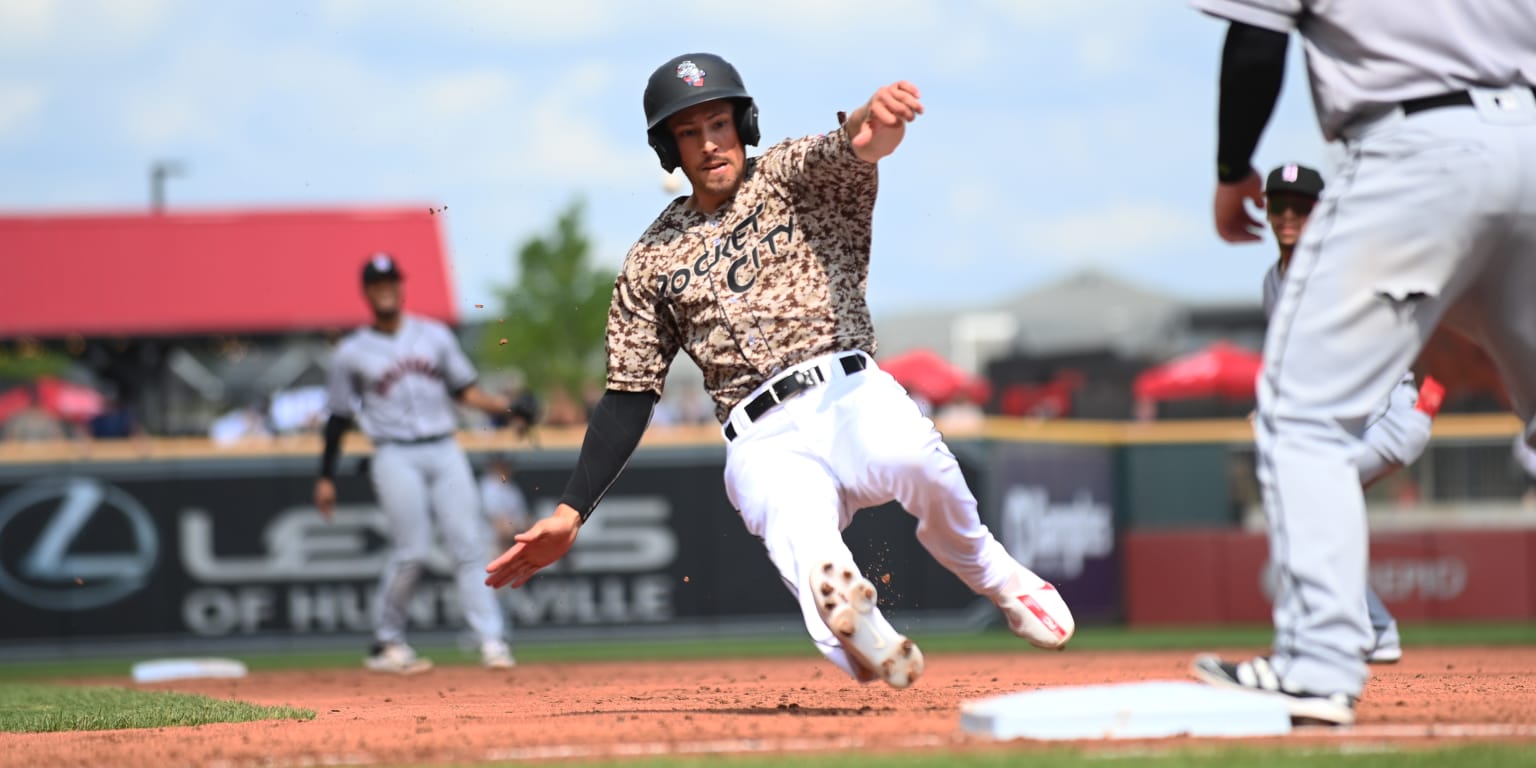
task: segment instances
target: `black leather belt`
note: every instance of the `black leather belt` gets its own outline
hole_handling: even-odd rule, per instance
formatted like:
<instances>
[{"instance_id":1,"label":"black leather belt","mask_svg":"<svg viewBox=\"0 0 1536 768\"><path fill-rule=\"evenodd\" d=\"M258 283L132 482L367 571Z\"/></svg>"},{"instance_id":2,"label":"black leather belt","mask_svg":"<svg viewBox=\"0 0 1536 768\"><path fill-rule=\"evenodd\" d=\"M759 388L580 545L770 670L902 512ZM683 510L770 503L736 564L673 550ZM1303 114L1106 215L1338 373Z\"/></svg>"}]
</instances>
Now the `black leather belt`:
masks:
<instances>
[{"instance_id":1,"label":"black leather belt","mask_svg":"<svg viewBox=\"0 0 1536 768\"><path fill-rule=\"evenodd\" d=\"M1456 106L1472 106L1474 102L1471 95L1468 91L1459 91L1439 95L1408 100L1400 103L1405 115L1411 115L1415 113L1438 108ZM1531 87L1532 92L1536 95L1536 87Z\"/></svg>"},{"instance_id":2,"label":"black leather belt","mask_svg":"<svg viewBox=\"0 0 1536 768\"><path fill-rule=\"evenodd\" d=\"M430 443L445 440L453 436L453 433L443 433L441 434L417 438L403 439L381 439L372 441L376 444L381 445L417 445Z\"/></svg>"},{"instance_id":3,"label":"black leather belt","mask_svg":"<svg viewBox=\"0 0 1536 768\"><path fill-rule=\"evenodd\" d=\"M773 381L766 390L745 404L743 411L749 421L755 421L777 405L805 391L826 383L826 378L819 366L795 372ZM848 354L841 357L837 361L846 375L858 373L867 367L866 357L859 354ZM727 423L723 431L727 440L735 440L737 433L734 424Z\"/></svg>"}]
</instances>

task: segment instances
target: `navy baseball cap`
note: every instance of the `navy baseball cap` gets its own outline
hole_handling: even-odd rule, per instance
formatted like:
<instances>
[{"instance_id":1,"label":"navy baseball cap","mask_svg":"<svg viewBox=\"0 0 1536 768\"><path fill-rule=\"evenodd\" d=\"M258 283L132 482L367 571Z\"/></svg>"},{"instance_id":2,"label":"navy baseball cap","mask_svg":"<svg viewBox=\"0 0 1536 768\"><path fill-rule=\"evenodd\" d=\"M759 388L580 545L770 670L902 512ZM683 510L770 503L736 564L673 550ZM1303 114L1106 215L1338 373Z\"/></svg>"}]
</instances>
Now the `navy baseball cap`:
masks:
<instances>
[{"instance_id":1,"label":"navy baseball cap","mask_svg":"<svg viewBox=\"0 0 1536 768\"><path fill-rule=\"evenodd\" d=\"M364 266L362 277L364 285L387 280L399 280L404 277L392 256L387 253L380 252L373 255Z\"/></svg>"},{"instance_id":2,"label":"navy baseball cap","mask_svg":"<svg viewBox=\"0 0 1536 768\"><path fill-rule=\"evenodd\" d=\"M1270 172L1267 178L1264 191L1266 195L1278 193L1290 193L1315 198L1319 197L1324 187L1324 183L1320 174L1314 169L1296 164L1287 164L1276 168Z\"/></svg>"}]
</instances>

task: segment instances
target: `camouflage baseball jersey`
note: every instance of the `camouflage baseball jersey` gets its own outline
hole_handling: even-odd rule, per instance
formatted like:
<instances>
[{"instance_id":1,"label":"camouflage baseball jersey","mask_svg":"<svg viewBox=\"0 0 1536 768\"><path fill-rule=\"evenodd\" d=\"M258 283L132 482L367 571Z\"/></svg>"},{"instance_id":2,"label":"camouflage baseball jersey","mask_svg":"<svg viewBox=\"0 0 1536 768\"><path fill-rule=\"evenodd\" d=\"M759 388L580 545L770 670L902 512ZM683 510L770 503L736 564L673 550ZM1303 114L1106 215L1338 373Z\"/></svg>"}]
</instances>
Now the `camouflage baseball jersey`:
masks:
<instances>
[{"instance_id":1,"label":"camouflage baseball jersey","mask_svg":"<svg viewBox=\"0 0 1536 768\"><path fill-rule=\"evenodd\" d=\"M779 143L745 164L745 179L733 199L713 215L693 211L681 197L667 206L628 254L616 282L607 323L608 388L661 393L670 364L681 348L699 365L722 423L734 405L780 370L819 355L858 349L873 355L877 346L865 297L877 179L876 165L856 157L845 129L832 133Z\"/></svg>"}]
</instances>

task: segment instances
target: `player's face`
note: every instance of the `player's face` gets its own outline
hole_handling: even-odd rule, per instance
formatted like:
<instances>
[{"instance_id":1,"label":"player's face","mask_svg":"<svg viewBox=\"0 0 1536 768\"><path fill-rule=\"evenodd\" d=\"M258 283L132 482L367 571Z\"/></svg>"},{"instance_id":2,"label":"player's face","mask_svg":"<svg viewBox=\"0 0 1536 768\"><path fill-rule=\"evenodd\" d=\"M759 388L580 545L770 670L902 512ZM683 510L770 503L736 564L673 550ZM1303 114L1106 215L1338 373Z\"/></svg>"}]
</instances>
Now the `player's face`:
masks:
<instances>
[{"instance_id":1,"label":"player's face","mask_svg":"<svg viewBox=\"0 0 1536 768\"><path fill-rule=\"evenodd\" d=\"M705 210L712 210L734 195L742 180L745 162L745 152L736 130L733 105L729 101L715 100L688 108L669 118L668 125L678 147L682 169L692 185L696 203Z\"/></svg>"},{"instance_id":2,"label":"player's face","mask_svg":"<svg viewBox=\"0 0 1536 768\"><path fill-rule=\"evenodd\" d=\"M1287 248L1294 247L1301 236L1315 202L1315 198L1284 192L1278 192L1268 196L1266 204L1266 214L1279 245Z\"/></svg>"},{"instance_id":3,"label":"player's face","mask_svg":"<svg viewBox=\"0 0 1536 768\"><path fill-rule=\"evenodd\" d=\"M373 313L377 316L387 317L399 314L401 307L401 286L399 280L379 280L365 285L364 292Z\"/></svg>"}]
</instances>

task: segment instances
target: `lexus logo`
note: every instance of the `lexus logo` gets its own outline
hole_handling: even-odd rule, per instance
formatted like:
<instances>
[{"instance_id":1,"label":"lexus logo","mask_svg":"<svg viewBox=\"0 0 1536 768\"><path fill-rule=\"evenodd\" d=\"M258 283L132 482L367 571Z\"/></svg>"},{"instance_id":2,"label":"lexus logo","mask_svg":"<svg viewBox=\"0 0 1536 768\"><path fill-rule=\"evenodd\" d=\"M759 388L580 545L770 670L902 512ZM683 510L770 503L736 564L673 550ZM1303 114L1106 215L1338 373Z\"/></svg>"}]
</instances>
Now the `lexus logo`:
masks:
<instances>
[{"instance_id":1,"label":"lexus logo","mask_svg":"<svg viewBox=\"0 0 1536 768\"><path fill-rule=\"evenodd\" d=\"M125 492L92 478L51 478L24 486L0 499L0 591L31 606L54 611L86 610L106 606L144 587L156 564L159 546L153 523L145 508Z\"/></svg>"}]
</instances>

